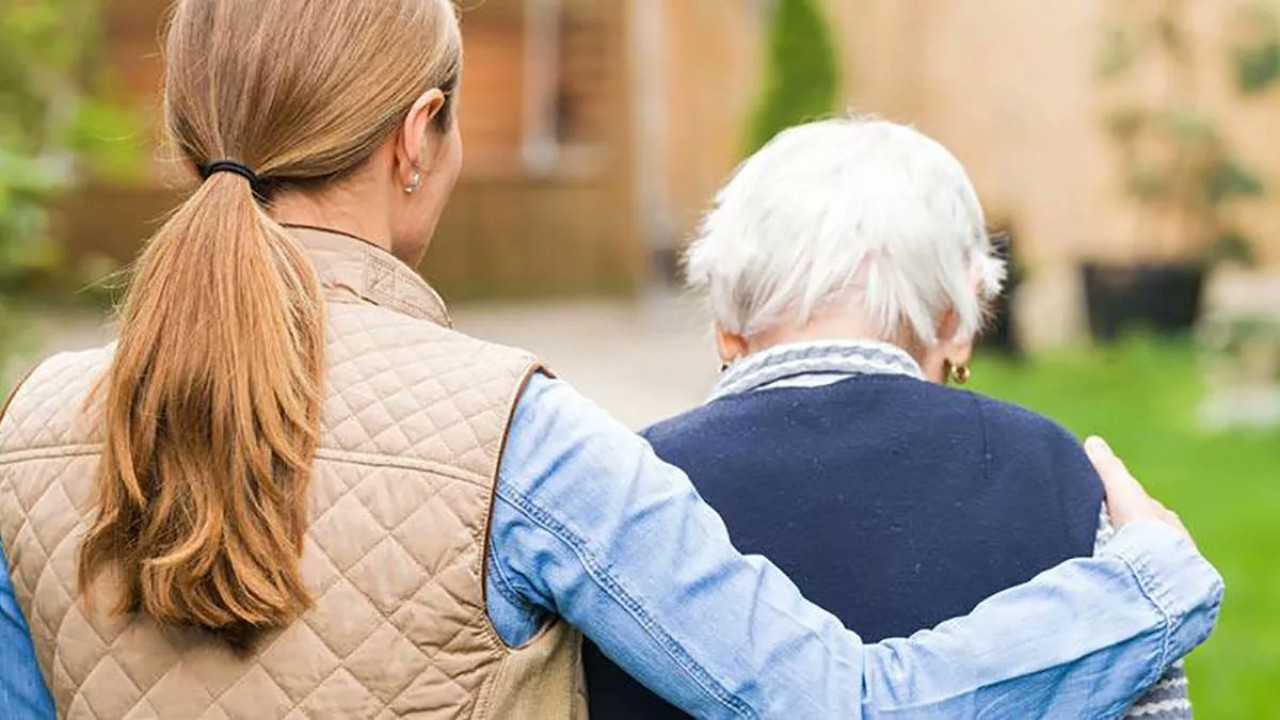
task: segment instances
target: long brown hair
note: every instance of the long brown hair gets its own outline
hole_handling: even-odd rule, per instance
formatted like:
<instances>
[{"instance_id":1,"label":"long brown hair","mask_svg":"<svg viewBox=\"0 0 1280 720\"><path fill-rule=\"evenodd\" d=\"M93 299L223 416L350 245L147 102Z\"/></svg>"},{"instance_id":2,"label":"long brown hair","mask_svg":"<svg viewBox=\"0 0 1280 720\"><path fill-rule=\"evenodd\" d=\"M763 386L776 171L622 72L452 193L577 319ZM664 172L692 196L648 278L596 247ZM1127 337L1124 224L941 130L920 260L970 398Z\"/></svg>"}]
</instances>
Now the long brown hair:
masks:
<instances>
[{"instance_id":1,"label":"long brown hair","mask_svg":"<svg viewBox=\"0 0 1280 720\"><path fill-rule=\"evenodd\" d=\"M297 243L268 213L271 194L335 183L359 167L396 131L415 99L431 87L452 91L460 74L461 50L456 14L446 0L182 0L176 4L166 40L166 123L176 147L193 169L218 160L233 160L257 171L260 184L228 172L210 176L151 240L139 261L122 312L118 350L105 380L104 451L97 478L99 515L82 543L78 574L83 594L103 569L117 571L123 588L116 611L148 613L162 622L204 628L235 638L290 623L312 603L299 567L307 521L307 487L320 432L325 337L322 302L314 270ZM451 100L438 116L441 126L451 123Z\"/></svg>"}]
</instances>

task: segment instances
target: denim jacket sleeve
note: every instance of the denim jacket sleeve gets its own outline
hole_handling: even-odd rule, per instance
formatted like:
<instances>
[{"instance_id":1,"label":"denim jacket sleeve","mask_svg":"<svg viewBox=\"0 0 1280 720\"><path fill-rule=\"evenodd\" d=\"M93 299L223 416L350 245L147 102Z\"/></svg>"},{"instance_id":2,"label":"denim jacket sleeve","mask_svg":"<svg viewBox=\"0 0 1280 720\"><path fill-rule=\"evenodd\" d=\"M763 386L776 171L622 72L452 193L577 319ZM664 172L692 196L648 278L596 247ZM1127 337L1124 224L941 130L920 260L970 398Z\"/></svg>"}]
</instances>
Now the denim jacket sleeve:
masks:
<instances>
[{"instance_id":1,"label":"denim jacket sleeve","mask_svg":"<svg viewBox=\"0 0 1280 720\"><path fill-rule=\"evenodd\" d=\"M972 614L908 638L868 646L830 614L807 602L785 575L764 558L742 556L732 546L725 527L680 471L661 462L643 441L559 381L536 376L520 399L503 458L492 527L489 609L503 639L516 644L547 617L560 616L580 629L626 670L673 703L697 717L1063 717L1116 717L1174 660L1204 641L1215 622L1222 592L1221 578L1190 544L1159 523L1134 523L1096 557L1069 562L983 603Z\"/></svg>"},{"instance_id":2,"label":"denim jacket sleeve","mask_svg":"<svg viewBox=\"0 0 1280 720\"><path fill-rule=\"evenodd\" d=\"M53 703L37 663L27 624L14 596L6 559L0 547L0 717L12 720L41 720L54 717Z\"/></svg>"}]
</instances>

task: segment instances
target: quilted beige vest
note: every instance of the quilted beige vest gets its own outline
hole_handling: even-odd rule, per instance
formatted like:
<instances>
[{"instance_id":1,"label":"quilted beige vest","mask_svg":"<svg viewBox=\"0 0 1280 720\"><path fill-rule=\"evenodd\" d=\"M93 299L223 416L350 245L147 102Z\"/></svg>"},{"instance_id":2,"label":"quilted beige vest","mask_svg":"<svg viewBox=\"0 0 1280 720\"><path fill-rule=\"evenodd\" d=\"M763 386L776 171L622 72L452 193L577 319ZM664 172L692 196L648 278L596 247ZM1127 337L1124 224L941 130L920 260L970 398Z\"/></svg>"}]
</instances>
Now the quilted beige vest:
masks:
<instances>
[{"instance_id":1,"label":"quilted beige vest","mask_svg":"<svg viewBox=\"0 0 1280 720\"><path fill-rule=\"evenodd\" d=\"M29 620L39 662L62 717L107 720L126 718L585 718L577 633L562 623L553 623L524 648L506 648L487 618L483 580L487 532L498 462L515 400L537 362L523 352L487 344L454 332L439 297L412 270L380 250L349 237L300 229L296 233L313 257L326 290L329 329L327 390L323 436L311 483L311 523L302 563L317 606L298 622L264 639L250 657L238 656L202 632L159 625L144 616L112 616L110 597L87 608L78 598L75 554L93 513L93 480L99 457L99 429L89 390L110 362L112 348L55 356L37 368L22 385L0 423L0 533L20 605Z\"/></svg>"}]
</instances>

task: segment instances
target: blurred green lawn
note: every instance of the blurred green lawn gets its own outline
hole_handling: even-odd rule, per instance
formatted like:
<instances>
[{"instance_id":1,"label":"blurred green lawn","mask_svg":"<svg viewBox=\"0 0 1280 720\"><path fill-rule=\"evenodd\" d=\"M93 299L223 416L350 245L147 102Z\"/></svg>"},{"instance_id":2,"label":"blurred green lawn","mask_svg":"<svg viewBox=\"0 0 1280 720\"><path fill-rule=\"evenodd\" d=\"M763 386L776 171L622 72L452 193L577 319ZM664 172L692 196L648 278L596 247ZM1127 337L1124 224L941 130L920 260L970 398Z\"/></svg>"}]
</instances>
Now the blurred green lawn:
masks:
<instances>
[{"instance_id":1,"label":"blurred green lawn","mask_svg":"<svg viewBox=\"0 0 1280 720\"><path fill-rule=\"evenodd\" d=\"M1280 682L1280 431L1209 433L1196 429L1195 409L1203 393L1194 354L1189 346L1136 339L1115 348L1054 355L1020 363L988 358L976 363L974 389L1026 406L1056 419L1080 435L1104 435L1153 494L1180 513L1202 549L1225 576L1227 590L1219 625L1208 643L1188 660L1191 695L1198 718L1280 718L1276 695Z\"/></svg>"}]
</instances>

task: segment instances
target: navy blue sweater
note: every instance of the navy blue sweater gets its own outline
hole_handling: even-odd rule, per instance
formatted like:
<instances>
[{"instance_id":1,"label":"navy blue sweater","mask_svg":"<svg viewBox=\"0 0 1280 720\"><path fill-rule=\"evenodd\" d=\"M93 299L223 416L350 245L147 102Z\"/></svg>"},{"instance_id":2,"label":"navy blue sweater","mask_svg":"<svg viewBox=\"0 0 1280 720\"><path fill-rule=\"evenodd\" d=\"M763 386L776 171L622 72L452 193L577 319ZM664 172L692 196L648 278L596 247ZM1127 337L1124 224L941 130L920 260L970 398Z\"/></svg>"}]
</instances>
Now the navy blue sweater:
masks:
<instances>
[{"instance_id":1,"label":"navy blue sweater","mask_svg":"<svg viewBox=\"0 0 1280 720\"><path fill-rule=\"evenodd\" d=\"M646 434L659 456L686 471L705 500L723 516L736 546L744 553L766 555L794 580L806 597L827 609L869 642L903 636L970 612L982 599L1027 580L1068 558L1092 555L1103 494L1100 482L1075 437L1051 421L1017 406L902 376L861 376L824 387L770 389L724 398L651 428ZM590 644L584 651L592 717L606 720L686 717L623 673Z\"/></svg>"}]
</instances>

